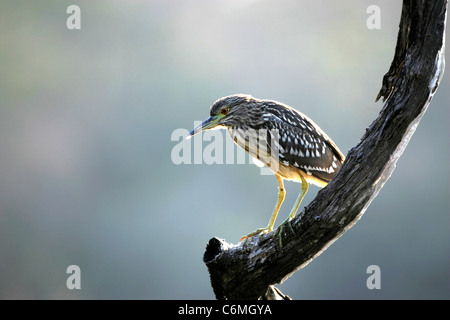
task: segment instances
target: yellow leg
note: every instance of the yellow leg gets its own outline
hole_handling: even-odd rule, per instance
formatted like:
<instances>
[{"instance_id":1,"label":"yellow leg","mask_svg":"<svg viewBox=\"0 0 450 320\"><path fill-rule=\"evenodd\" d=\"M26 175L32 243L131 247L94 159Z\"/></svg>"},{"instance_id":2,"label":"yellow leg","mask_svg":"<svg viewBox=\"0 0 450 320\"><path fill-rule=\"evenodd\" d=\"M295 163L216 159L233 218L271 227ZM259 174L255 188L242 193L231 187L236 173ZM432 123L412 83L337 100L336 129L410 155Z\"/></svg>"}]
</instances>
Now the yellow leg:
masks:
<instances>
[{"instance_id":1,"label":"yellow leg","mask_svg":"<svg viewBox=\"0 0 450 320\"><path fill-rule=\"evenodd\" d=\"M309 186L308 182L306 181L302 175L300 175L301 181L301 188L300 192L292 209L286 220L282 222L275 234L275 236L279 234L280 247L282 247L282 231L284 227L285 224L287 223L293 233L294 231L291 225L290 226L290 221L294 218L297 212L302 201L308 190Z\"/></svg>"},{"instance_id":2,"label":"yellow leg","mask_svg":"<svg viewBox=\"0 0 450 320\"><path fill-rule=\"evenodd\" d=\"M286 194L284 187L283 178L280 176L276 174L275 176L277 180L279 185L277 202L273 211L272 215L266 228L260 228L245 236L240 239L240 241L244 240L247 241L247 239L257 234L271 232L273 229L274 224L280 208L283 202L285 197L285 192Z\"/></svg>"},{"instance_id":3,"label":"yellow leg","mask_svg":"<svg viewBox=\"0 0 450 320\"><path fill-rule=\"evenodd\" d=\"M289 221L293 219L295 216L302 201L308 190L309 186L308 182L306 181L302 175L300 175L301 179L301 188L300 192L292 209L288 217L288 219Z\"/></svg>"}]
</instances>

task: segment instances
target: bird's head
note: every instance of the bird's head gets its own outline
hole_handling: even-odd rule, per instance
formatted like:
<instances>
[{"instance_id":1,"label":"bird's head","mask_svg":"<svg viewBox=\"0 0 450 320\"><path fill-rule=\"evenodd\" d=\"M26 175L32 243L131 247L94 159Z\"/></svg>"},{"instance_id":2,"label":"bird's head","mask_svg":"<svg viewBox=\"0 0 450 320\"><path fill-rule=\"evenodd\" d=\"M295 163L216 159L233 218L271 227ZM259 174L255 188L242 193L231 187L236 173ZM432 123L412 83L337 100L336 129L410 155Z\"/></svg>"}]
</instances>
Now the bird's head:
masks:
<instances>
[{"instance_id":1,"label":"bird's head","mask_svg":"<svg viewBox=\"0 0 450 320\"><path fill-rule=\"evenodd\" d=\"M225 97L218 100L211 106L210 113L210 117L206 119L199 125L190 132L188 137L190 137L202 131L203 131L219 127L223 127L244 126L243 121L248 118L250 113L254 110L258 100L248 95L239 94Z\"/></svg>"}]
</instances>

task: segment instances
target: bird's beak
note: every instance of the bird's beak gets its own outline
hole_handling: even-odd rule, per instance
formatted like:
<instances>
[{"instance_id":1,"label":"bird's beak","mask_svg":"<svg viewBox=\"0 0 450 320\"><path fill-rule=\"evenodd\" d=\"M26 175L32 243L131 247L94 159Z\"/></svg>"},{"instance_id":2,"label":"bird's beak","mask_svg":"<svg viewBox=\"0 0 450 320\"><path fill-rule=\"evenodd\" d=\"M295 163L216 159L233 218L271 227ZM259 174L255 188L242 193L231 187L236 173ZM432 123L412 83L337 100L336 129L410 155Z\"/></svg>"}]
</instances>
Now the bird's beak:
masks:
<instances>
[{"instance_id":1,"label":"bird's beak","mask_svg":"<svg viewBox=\"0 0 450 320\"><path fill-rule=\"evenodd\" d=\"M192 130L187 137L188 139L199 132L214 128L215 127L219 124L218 123L222 117L220 116L211 116L205 120L199 125Z\"/></svg>"}]
</instances>

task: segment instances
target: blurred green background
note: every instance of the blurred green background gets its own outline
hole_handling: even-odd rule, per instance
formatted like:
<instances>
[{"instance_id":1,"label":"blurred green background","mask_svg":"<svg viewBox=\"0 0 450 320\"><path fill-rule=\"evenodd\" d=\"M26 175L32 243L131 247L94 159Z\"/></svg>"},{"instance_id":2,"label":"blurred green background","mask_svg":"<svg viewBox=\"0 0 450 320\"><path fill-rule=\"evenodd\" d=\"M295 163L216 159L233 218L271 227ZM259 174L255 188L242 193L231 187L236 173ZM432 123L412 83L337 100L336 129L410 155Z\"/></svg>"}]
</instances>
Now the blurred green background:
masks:
<instances>
[{"instance_id":1,"label":"blurred green background","mask_svg":"<svg viewBox=\"0 0 450 320\"><path fill-rule=\"evenodd\" d=\"M194 123L208 117L211 103L223 96L241 92L281 101L307 114L325 130L345 153L358 142L383 105L374 101L393 56L401 9L401 1L198 0L194 1L56 0L27 1L2 0L0 8L0 299L215 299L202 258L207 241L214 235L236 244L241 236L266 225L277 197L275 177L260 175L260 169L249 162L234 165L174 164L170 153L178 143L170 139L175 129L193 129ZM393 174L360 221L314 261L278 287L294 299L450 299L449 172L449 75L448 70L431 104ZM81 290L66 289L67 267L73 263L81 267ZM73 3L81 7L81 30L68 30L66 8ZM301 185L287 181L287 197L276 225L287 216ZM381 30L368 30L366 7L374 4L381 8ZM368 290L366 268L374 264L381 268L381 290ZM308 204L320 189L312 186L303 203Z\"/></svg>"}]
</instances>

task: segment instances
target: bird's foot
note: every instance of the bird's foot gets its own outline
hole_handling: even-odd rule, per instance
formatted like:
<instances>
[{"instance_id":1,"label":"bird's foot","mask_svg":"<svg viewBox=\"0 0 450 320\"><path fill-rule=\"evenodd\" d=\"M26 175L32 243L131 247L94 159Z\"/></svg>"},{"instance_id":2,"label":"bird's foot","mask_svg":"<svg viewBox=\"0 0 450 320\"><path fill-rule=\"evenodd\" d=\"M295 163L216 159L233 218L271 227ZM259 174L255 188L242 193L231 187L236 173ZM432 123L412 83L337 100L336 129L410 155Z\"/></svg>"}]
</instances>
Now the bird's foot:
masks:
<instances>
[{"instance_id":1,"label":"bird's foot","mask_svg":"<svg viewBox=\"0 0 450 320\"><path fill-rule=\"evenodd\" d=\"M293 219L289 217L287 219L283 221L275 232L273 236L274 237L279 236L279 240L280 248L282 247L282 233L283 229L286 224L288 225L292 232L293 234L294 232L294 231L292 227L290 221Z\"/></svg>"},{"instance_id":2,"label":"bird's foot","mask_svg":"<svg viewBox=\"0 0 450 320\"><path fill-rule=\"evenodd\" d=\"M259 234L267 233L273 231L269 228L268 227L264 228L259 228L245 236L240 239L240 241L243 241L244 239L244 245L248 240L248 239L256 235L261 235Z\"/></svg>"}]
</instances>

